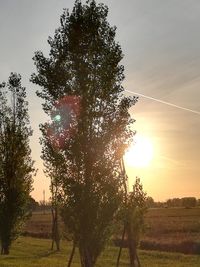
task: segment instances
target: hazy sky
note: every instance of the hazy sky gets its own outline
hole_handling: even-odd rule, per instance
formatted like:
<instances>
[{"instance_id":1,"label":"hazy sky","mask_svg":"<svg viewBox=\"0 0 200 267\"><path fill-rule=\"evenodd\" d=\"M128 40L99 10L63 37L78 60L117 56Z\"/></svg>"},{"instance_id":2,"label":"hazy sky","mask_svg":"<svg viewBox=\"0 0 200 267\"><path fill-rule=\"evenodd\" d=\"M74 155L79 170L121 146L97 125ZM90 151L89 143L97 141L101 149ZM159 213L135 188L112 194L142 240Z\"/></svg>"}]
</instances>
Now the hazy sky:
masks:
<instances>
[{"instance_id":1,"label":"hazy sky","mask_svg":"<svg viewBox=\"0 0 200 267\"><path fill-rule=\"evenodd\" d=\"M117 40L121 44L124 55L123 63L125 67L126 78L124 82L125 89L163 100L187 108L200 111L200 35L199 31L200 19L200 0L194 0L114 0L106 0L102 2L108 5L109 9L108 19L111 25L117 25ZM152 141L154 148L154 157L150 166L145 169L133 168L127 170L131 182L136 175L140 176L147 193L157 200L164 200L171 197L192 196L200 197L200 115L196 114L140 97L139 101L131 110L131 114L136 120L134 128L140 135L148 137ZM44 188L48 192L48 180L44 176L42 170L42 163L40 159L40 146L38 142L39 135L38 124L46 119L41 108L41 101L34 95L37 87L29 82L30 75L35 69L32 59L34 51L41 50L47 55L49 50L47 39L49 35L53 36L55 30L59 24L59 18L64 7L71 11L74 1L70 0L0 0L0 81L7 80L11 70L20 73L23 78L23 85L27 87L30 110L31 123L34 131L34 135L31 141L32 154L36 162L36 167L40 169L35 179L33 196L38 199L42 199L42 192Z\"/></svg>"}]
</instances>

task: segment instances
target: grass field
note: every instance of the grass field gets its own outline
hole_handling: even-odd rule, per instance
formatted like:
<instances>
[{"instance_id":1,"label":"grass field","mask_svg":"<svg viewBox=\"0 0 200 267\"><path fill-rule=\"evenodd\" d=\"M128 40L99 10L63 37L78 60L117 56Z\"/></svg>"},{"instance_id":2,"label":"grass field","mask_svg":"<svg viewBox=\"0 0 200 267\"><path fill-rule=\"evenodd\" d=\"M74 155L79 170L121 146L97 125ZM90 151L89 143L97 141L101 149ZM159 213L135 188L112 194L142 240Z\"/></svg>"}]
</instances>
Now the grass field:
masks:
<instances>
[{"instance_id":1,"label":"grass field","mask_svg":"<svg viewBox=\"0 0 200 267\"><path fill-rule=\"evenodd\" d=\"M13 243L10 255L6 256L0 256L0 267L62 267L66 266L66 262L70 252L71 246L69 243L63 242L61 245L62 249L61 252L53 252L49 250L51 243L51 241L47 239L40 239L28 237L22 237ZM200 256L177 254L179 253L173 253L145 251L139 251L139 256L141 261L142 267L200 267ZM108 247L103 253L100 258L96 266L97 267L110 267L115 266L118 249L115 247ZM120 267L129 267L128 260L127 249L124 248ZM72 265L72 266L73 267L80 267L79 259L77 251Z\"/></svg>"}]
</instances>

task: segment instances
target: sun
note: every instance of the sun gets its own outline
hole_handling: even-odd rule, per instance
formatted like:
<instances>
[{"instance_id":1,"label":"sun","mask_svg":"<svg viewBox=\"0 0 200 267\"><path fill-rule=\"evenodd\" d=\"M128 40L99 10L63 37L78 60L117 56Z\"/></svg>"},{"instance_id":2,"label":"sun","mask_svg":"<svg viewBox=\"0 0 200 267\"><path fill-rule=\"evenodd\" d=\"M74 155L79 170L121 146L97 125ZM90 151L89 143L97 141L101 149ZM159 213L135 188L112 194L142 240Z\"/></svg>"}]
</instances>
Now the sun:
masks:
<instances>
[{"instance_id":1,"label":"sun","mask_svg":"<svg viewBox=\"0 0 200 267\"><path fill-rule=\"evenodd\" d=\"M146 137L136 135L134 139L134 141L126 152L124 156L125 163L130 167L134 167L141 168L147 167L150 165L151 161L153 158L153 145L150 139Z\"/></svg>"}]
</instances>

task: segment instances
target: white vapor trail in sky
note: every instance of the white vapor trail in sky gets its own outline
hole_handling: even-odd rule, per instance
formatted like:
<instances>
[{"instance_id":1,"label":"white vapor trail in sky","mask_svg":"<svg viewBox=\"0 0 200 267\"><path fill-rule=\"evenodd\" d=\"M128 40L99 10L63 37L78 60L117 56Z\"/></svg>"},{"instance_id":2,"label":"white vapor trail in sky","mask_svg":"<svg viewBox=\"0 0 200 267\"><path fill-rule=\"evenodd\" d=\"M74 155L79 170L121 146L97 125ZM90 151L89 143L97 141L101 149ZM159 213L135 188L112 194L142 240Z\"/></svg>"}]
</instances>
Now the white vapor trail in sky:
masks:
<instances>
[{"instance_id":1,"label":"white vapor trail in sky","mask_svg":"<svg viewBox=\"0 0 200 267\"><path fill-rule=\"evenodd\" d=\"M172 103L161 100L153 97L149 96L139 93L127 90L124 91L131 94L134 94L138 96L142 96L141 97L149 99L163 104L176 108L181 109L185 111L191 112L195 114L200 115L200 111L195 110L183 107Z\"/></svg>"}]
</instances>

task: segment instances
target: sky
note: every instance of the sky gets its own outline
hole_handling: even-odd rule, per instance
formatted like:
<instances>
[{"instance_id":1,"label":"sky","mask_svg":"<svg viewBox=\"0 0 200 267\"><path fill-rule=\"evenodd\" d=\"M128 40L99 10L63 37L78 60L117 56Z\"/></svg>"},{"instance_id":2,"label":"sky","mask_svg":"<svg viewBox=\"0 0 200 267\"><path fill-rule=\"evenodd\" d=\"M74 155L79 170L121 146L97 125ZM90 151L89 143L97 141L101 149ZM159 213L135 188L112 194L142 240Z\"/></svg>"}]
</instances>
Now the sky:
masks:
<instances>
[{"instance_id":1,"label":"sky","mask_svg":"<svg viewBox=\"0 0 200 267\"><path fill-rule=\"evenodd\" d=\"M127 94L137 93L200 112L200 37L199 33L200 17L200 0L170 0L166 1L154 0L106 0L100 1L109 6L108 22L117 26L116 40L120 43L124 56L123 62L126 77L123 84ZM146 192L156 200L160 202L173 197L194 196L200 199L200 115L178 108L174 107L140 96L138 103L130 109L131 116L136 120L133 127L137 134L147 138L152 142L154 155L150 165L145 168L140 168L127 166L130 188L136 176L140 177ZM41 150L39 143L39 124L47 120L41 107L41 101L35 94L38 87L29 82L31 73L36 71L32 58L35 51L42 50L47 57L49 50L47 40L48 36L53 36L55 30L59 25L59 20L64 8L72 9L75 0L20 0L16 1L10 0L1 0L0 5L0 82L7 80L10 72L16 72L22 74L22 83L27 89L31 123L34 133L31 142L32 155L38 172L34 180L34 186L33 197L40 201L43 197L43 189L46 193L46 199L49 195L49 182L43 173L43 165L40 158Z\"/></svg>"}]
</instances>

